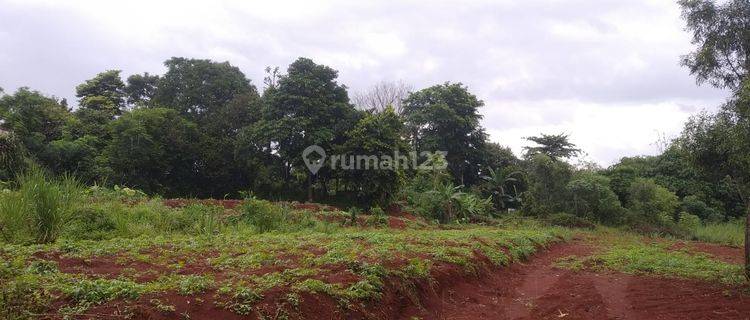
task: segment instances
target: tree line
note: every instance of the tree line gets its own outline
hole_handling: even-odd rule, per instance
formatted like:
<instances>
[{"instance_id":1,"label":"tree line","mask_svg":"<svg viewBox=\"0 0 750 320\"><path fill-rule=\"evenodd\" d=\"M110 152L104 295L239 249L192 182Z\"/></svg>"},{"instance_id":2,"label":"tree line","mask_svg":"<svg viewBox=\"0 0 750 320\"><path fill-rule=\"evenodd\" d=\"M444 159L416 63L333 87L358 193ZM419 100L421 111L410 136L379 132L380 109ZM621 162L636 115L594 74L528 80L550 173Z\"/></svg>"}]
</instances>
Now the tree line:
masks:
<instances>
[{"instance_id":1,"label":"tree line","mask_svg":"<svg viewBox=\"0 0 750 320\"><path fill-rule=\"evenodd\" d=\"M172 58L164 62L167 69L164 75L135 74L123 81L119 70L106 70L76 87L77 109L70 108L67 102L24 87L0 97L0 113L2 117L4 166L0 172L0 180L11 180L28 159L58 174L74 174L85 182L125 185L169 197L235 197L242 191L273 198L327 198L331 196L382 199L397 190L406 172L335 171L325 167L314 176L304 167L301 154L309 145L318 145L331 152L351 154L392 154L396 151L444 150L448 152L451 176L467 185L477 184L484 169L513 156L510 151L490 142L479 124L481 101L460 83L445 83L404 95L403 91L381 92L389 84L379 84L373 91L358 95L366 104L359 108L350 101L347 87L337 82L337 71L306 58L299 58L290 65L285 74L269 69L262 92L236 67L228 63L200 59Z\"/></svg>"}]
</instances>

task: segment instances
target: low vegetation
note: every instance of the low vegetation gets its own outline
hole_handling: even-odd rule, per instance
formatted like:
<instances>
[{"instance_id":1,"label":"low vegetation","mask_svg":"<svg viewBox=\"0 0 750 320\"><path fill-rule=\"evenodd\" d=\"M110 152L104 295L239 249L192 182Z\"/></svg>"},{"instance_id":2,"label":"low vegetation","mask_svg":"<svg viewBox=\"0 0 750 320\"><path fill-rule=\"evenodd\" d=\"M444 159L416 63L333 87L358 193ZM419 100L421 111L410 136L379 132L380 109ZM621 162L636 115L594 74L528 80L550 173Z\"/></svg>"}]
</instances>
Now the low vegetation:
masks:
<instances>
[{"instance_id":1,"label":"low vegetation","mask_svg":"<svg viewBox=\"0 0 750 320\"><path fill-rule=\"evenodd\" d=\"M193 205L177 208L164 207L157 199L144 199L128 204L135 199L126 197L118 200L97 200L87 204L77 219L86 220L66 223L61 238L54 244L7 244L0 246L0 277L5 285L0 293L0 318L34 318L34 314L50 312L73 316L84 314L112 301L134 301L145 299L157 309L169 313L175 308L154 297L171 292L202 300L228 312L247 314L261 312L256 308L270 292L285 291L286 301L307 293L331 296L347 309L380 298L387 283L397 278L400 284L418 281L430 281L432 269L445 265L458 266L463 273L472 274L486 267L479 256L486 257L494 266L502 266L527 257L539 248L570 237L571 231L525 222L524 226L504 227L455 226L449 229L428 228L424 229L351 228L345 212L311 212L251 198L231 213L213 206ZM53 302L60 307L56 310L46 309ZM114 193L106 198L117 198Z\"/></svg>"},{"instance_id":2,"label":"low vegetation","mask_svg":"<svg viewBox=\"0 0 750 320\"><path fill-rule=\"evenodd\" d=\"M600 240L592 255L583 257L577 256L571 256L562 258L557 261L558 266L575 270L585 269L618 271L631 274L642 275L694 279L715 283L721 283L734 286L747 284L742 265L725 262L712 255L691 249L689 245L680 245L676 242L666 239L645 238L639 235L630 233L624 233L615 229L597 231L593 233Z\"/></svg>"}]
</instances>

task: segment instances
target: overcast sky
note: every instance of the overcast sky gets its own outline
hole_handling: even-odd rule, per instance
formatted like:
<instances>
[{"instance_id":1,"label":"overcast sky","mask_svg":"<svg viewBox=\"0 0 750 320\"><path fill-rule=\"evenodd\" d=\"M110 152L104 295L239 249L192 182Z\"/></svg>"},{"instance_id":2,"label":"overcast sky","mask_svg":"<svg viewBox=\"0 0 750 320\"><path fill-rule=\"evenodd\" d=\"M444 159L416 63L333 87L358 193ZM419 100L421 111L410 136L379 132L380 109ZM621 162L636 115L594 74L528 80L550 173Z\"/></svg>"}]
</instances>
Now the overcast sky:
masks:
<instances>
[{"instance_id":1,"label":"overcast sky","mask_svg":"<svg viewBox=\"0 0 750 320\"><path fill-rule=\"evenodd\" d=\"M238 67L260 88L265 66L285 67L302 55L339 70L340 82L347 85L351 92L362 90L381 80L401 80L417 89L447 81L463 83L485 103L483 124L493 140L513 148L518 154L526 143L523 137L545 133L570 133L572 140L588 153L588 158L606 166L625 156L658 153L657 138L677 135L688 116L702 109L715 109L728 93L705 86L699 88L686 69L679 66L679 57L691 50L689 34L684 31L678 5L672 0L420 1L220 1L92 1L0 0L0 86L8 93L23 85L74 102L74 86L107 69L123 69L123 78L137 72L164 73L163 60L176 56L227 61Z\"/></svg>"}]
</instances>

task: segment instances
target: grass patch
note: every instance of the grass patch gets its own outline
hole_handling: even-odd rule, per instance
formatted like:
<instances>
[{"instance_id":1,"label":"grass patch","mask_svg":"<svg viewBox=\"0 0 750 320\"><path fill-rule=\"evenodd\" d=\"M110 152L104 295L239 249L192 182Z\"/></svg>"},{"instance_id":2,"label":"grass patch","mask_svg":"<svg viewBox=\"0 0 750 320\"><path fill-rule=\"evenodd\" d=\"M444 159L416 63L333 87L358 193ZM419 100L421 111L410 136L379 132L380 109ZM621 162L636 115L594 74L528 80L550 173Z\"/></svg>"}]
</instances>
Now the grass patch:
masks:
<instances>
[{"instance_id":1,"label":"grass patch","mask_svg":"<svg viewBox=\"0 0 750 320\"><path fill-rule=\"evenodd\" d=\"M732 264L717 260L707 254L690 252L682 250L677 251L668 249L670 243L660 243L656 244L631 241L622 241L605 250L601 253L586 257L565 257L556 262L557 266L573 270L580 270L586 268L612 270L632 274L660 276L703 280L713 282L718 282L728 285L740 285L746 283L741 265Z\"/></svg>"},{"instance_id":2,"label":"grass patch","mask_svg":"<svg viewBox=\"0 0 750 320\"><path fill-rule=\"evenodd\" d=\"M740 220L722 223L710 224L698 226L693 232L694 239L701 241L727 245L737 247L741 247L744 243L744 236L745 228L744 223Z\"/></svg>"}]
</instances>

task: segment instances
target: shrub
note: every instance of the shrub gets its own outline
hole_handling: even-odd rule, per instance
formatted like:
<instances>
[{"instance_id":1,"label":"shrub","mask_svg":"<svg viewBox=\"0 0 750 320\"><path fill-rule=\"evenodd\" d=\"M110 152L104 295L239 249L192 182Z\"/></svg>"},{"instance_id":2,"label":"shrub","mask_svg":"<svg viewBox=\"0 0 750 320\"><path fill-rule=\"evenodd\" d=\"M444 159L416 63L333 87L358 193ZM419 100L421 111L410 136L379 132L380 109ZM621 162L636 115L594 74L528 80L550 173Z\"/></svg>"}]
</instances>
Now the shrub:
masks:
<instances>
[{"instance_id":1,"label":"shrub","mask_svg":"<svg viewBox=\"0 0 750 320\"><path fill-rule=\"evenodd\" d=\"M556 226L560 226L574 228L581 228L592 229L596 226L589 221L585 219L575 215L567 213L557 213L548 216L545 220L548 224Z\"/></svg>"},{"instance_id":2,"label":"shrub","mask_svg":"<svg viewBox=\"0 0 750 320\"><path fill-rule=\"evenodd\" d=\"M665 222L665 217L670 217L669 220L673 221L674 214L678 204L678 199L676 195L667 189L659 185L652 179L637 178L631 185L629 192L630 197L629 202L629 208L631 212L630 218L637 221L628 221L632 224L647 223L655 223L660 224Z\"/></svg>"},{"instance_id":3,"label":"shrub","mask_svg":"<svg viewBox=\"0 0 750 320\"><path fill-rule=\"evenodd\" d=\"M75 211L72 216L72 223L65 233L67 237L75 239L80 239L99 240L112 238L114 236L113 232L117 226L113 218L101 208L85 207Z\"/></svg>"},{"instance_id":4,"label":"shrub","mask_svg":"<svg viewBox=\"0 0 750 320\"><path fill-rule=\"evenodd\" d=\"M568 206L570 210L580 217L606 224L617 224L622 221L624 210L617 196L609 187L610 183L608 178L601 175L590 173L583 173L567 184L567 191L572 199Z\"/></svg>"},{"instance_id":5,"label":"shrub","mask_svg":"<svg viewBox=\"0 0 750 320\"><path fill-rule=\"evenodd\" d=\"M370 209L370 213L375 216L385 216L385 212L381 207L377 206L374 207Z\"/></svg>"},{"instance_id":6,"label":"shrub","mask_svg":"<svg viewBox=\"0 0 750 320\"><path fill-rule=\"evenodd\" d=\"M708 206L705 202L701 201L698 197L699 196L691 195L683 198L681 202L681 208L683 211L699 217L703 220L709 222L716 222L721 221L723 217L720 211Z\"/></svg>"},{"instance_id":7,"label":"shrub","mask_svg":"<svg viewBox=\"0 0 750 320\"><path fill-rule=\"evenodd\" d=\"M251 225L255 227L257 231L263 233L282 229L287 219L287 211L281 207L268 201L254 198L251 198L246 200L242 208L242 219Z\"/></svg>"},{"instance_id":8,"label":"shrub","mask_svg":"<svg viewBox=\"0 0 750 320\"><path fill-rule=\"evenodd\" d=\"M683 211L680 215L678 223L678 227L683 230L691 234L695 232L702 225L700 217Z\"/></svg>"},{"instance_id":9,"label":"shrub","mask_svg":"<svg viewBox=\"0 0 750 320\"><path fill-rule=\"evenodd\" d=\"M349 222L351 226L355 226L357 223L357 216L361 214L362 212L362 210L360 208L356 207L350 207L347 212L349 215Z\"/></svg>"},{"instance_id":10,"label":"shrub","mask_svg":"<svg viewBox=\"0 0 750 320\"><path fill-rule=\"evenodd\" d=\"M425 217L436 220L442 223L446 223L459 219L467 220L475 216L489 216L492 211L492 198L483 199L472 193L462 192L462 186L455 186L451 183L444 182L444 176L439 174L435 174L431 177L423 173L416 177L408 189L406 193L407 206L409 210Z\"/></svg>"},{"instance_id":11,"label":"shrub","mask_svg":"<svg viewBox=\"0 0 750 320\"><path fill-rule=\"evenodd\" d=\"M16 280L5 282L0 289L0 319L35 319L39 318L35 314L46 312L52 300L52 295L37 282L30 279L20 278Z\"/></svg>"},{"instance_id":12,"label":"shrub","mask_svg":"<svg viewBox=\"0 0 750 320\"><path fill-rule=\"evenodd\" d=\"M485 217L489 216L493 209L492 197L490 197L483 199L472 193L461 193L456 197L455 197L457 217L464 219L469 219L475 216L480 216Z\"/></svg>"}]
</instances>

